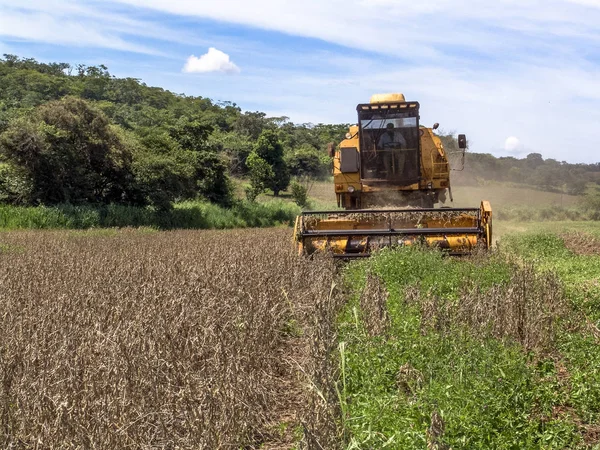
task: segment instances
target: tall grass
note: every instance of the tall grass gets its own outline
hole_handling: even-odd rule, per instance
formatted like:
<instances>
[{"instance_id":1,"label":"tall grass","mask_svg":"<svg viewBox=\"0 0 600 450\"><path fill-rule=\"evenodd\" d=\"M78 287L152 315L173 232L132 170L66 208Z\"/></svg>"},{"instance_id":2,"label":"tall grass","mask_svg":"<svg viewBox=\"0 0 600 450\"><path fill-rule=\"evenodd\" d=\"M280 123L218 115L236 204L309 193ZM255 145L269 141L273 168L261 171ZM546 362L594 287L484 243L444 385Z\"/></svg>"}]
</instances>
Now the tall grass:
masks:
<instances>
[{"instance_id":1,"label":"tall grass","mask_svg":"<svg viewBox=\"0 0 600 450\"><path fill-rule=\"evenodd\" d=\"M266 227L293 222L300 209L295 205L281 201L274 201L260 204L241 201L236 202L231 208L224 208L210 203L195 201L177 203L171 211L161 211L150 208L117 205L97 206L78 206L68 205L29 207L19 207L0 204L0 229L14 230L19 229L79 229L113 227L151 227L161 229L224 229L254 227Z\"/></svg>"}]
</instances>

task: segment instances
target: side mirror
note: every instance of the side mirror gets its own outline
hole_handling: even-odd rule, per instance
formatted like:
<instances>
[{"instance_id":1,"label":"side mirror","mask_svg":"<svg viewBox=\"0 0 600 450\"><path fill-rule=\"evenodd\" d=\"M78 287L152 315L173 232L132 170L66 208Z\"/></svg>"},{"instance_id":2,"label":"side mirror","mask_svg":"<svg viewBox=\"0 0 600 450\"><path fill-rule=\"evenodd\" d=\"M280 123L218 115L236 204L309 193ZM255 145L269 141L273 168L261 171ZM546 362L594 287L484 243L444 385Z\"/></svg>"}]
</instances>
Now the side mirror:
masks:
<instances>
[{"instance_id":1,"label":"side mirror","mask_svg":"<svg viewBox=\"0 0 600 450\"><path fill-rule=\"evenodd\" d=\"M335 146L333 142L329 142L327 146L328 154L330 158L333 158L335 154Z\"/></svg>"},{"instance_id":2,"label":"side mirror","mask_svg":"<svg viewBox=\"0 0 600 450\"><path fill-rule=\"evenodd\" d=\"M432 128L433 130L437 130L439 127L439 123L434 123L434 124Z\"/></svg>"},{"instance_id":3,"label":"side mirror","mask_svg":"<svg viewBox=\"0 0 600 450\"><path fill-rule=\"evenodd\" d=\"M460 149L466 149L467 145L467 142L466 135L462 134L459 134L458 137L458 145Z\"/></svg>"}]
</instances>

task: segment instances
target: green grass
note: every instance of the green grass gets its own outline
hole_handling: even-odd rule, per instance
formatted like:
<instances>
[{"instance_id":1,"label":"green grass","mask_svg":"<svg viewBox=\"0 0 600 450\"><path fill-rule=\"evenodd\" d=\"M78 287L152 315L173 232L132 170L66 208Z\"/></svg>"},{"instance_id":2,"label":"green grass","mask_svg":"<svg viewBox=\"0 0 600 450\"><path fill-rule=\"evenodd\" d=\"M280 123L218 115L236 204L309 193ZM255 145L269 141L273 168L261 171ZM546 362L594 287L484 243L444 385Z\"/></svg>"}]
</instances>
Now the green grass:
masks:
<instances>
[{"instance_id":1,"label":"green grass","mask_svg":"<svg viewBox=\"0 0 600 450\"><path fill-rule=\"evenodd\" d=\"M594 221L600 219L600 212L588 209L572 207L564 207L555 205L547 206L539 206L531 207L526 206L516 207L493 208L495 217L499 220L506 221L530 222L563 221Z\"/></svg>"},{"instance_id":2,"label":"green grass","mask_svg":"<svg viewBox=\"0 0 600 450\"><path fill-rule=\"evenodd\" d=\"M86 206L61 205L50 207L20 207L0 205L0 229L10 230L19 229L79 229L125 227L147 227L159 229L221 229L276 226L282 224L292 224L300 209L294 204L278 200L265 203L252 203L244 201L237 201L232 208L224 208L206 202L192 201L178 203L171 211L159 211L149 208L114 205L96 207Z\"/></svg>"},{"instance_id":3,"label":"green grass","mask_svg":"<svg viewBox=\"0 0 600 450\"><path fill-rule=\"evenodd\" d=\"M453 192L455 204L459 207L476 206L482 200L486 200L490 201L492 206L495 210L507 208L530 208L549 207L553 206L568 209L577 207L581 198L580 196L538 190L526 185L515 185L511 183L493 182L489 182L482 186L463 186L455 183L453 186Z\"/></svg>"},{"instance_id":4,"label":"green grass","mask_svg":"<svg viewBox=\"0 0 600 450\"><path fill-rule=\"evenodd\" d=\"M503 234L537 233L541 232L560 233L567 231L577 231L586 232L600 237L600 221L544 221L540 222L524 221L512 221L496 220L494 223L494 234L505 235Z\"/></svg>"},{"instance_id":5,"label":"green grass","mask_svg":"<svg viewBox=\"0 0 600 450\"><path fill-rule=\"evenodd\" d=\"M435 251L408 248L382 251L369 260L352 263L345 268L343 276L352 297L339 320L341 374L338 386L343 415L342 423L349 448L427 448L427 432L434 412L442 417L446 429L439 440L454 449L484 449L593 448L593 431L600 423L600 353L597 341L581 323L583 318L600 326L600 287L592 281L600 279L600 257L582 257L568 252L561 239L550 233L533 233L502 239L501 248L533 263L525 263L501 253L477 260L445 258ZM496 336L485 330L467 326L468 318L448 315L447 324L443 323L445 307L449 310L464 301L465 290L475 290L483 298L489 290L515 285L510 289L528 289L524 297L534 297L541 288L541 281L534 277L530 283L515 284L510 280L523 270L523 264L534 264L538 272L554 271L563 283L567 298L568 311L556 319L556 331L550 349L526 349L512 336ZM368 332L367 315L359 299L369 273L380 277L389 294L386 304L389 321L386 333L376 335ZM432 314L438 321L428 325L427 314ZM426 311L435 304L438 311Z\"/></svg>"}]
</instances>

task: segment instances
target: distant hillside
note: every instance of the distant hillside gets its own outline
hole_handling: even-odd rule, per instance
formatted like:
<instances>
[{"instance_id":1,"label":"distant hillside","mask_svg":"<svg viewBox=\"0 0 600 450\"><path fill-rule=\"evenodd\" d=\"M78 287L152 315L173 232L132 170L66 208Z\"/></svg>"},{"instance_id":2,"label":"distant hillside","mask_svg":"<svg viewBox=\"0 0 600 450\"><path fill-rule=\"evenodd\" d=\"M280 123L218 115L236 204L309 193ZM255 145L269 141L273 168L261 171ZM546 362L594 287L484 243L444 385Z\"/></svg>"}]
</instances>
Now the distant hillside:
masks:
<instances>
[{"instance_id":1,"label":"distant hillside","mask_svg":"<svg viewBox=\"0 0 600 450\"><path fill-rule=\"evenodd\" d=\"M452 174L453 184L458 185L476 186L488 181L509 182L528 185L545 191L578 195L585 193L588 183L598 184L600 180L600 163L590 164L571 164L564 161L559 162L553 159L544 159L540 153L532 153L521 159L510 157L495 157L491 154L473 153L467 151L462 160L462 152L458 149L455 139L451 136L442 136L442 140L449 154L454 170Z\"/></svg>"}]
</instances>

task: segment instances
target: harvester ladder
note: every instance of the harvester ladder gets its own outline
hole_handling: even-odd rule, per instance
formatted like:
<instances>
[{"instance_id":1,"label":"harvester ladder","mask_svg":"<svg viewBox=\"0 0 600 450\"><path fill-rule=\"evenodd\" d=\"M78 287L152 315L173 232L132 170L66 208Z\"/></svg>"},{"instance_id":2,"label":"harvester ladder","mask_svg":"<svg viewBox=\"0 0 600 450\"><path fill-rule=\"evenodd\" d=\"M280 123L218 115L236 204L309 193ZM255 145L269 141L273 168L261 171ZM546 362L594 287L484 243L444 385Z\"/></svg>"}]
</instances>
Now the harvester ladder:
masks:
<instances>
[{"instance_id":1,"label":"harvester ladder","mask_svg":"<svg viewBox=\"0 0 600 450\"><path fill-rule=\"evenodd\" d=\"M436 162L433 153L431 156L431 160L432 174L431 179L436 179L445 178L449 177L448 163L446 161L440 162Z\"/></svg>"}]
</instances>

